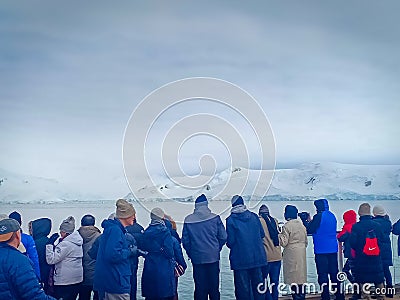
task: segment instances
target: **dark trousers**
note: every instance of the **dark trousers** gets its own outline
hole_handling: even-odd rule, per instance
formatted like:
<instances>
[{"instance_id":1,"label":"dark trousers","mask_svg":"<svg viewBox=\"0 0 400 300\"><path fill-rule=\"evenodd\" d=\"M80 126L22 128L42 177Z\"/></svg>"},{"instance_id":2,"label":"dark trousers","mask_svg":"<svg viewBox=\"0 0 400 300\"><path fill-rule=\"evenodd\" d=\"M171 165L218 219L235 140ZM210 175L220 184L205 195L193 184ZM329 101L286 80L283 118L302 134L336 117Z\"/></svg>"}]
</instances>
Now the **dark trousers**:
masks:
<instances>
[{"instance_id":1,"label":"dark trousers","mask_svg":"<svg viewBox=\"0 0 400 300\"><path fill-rule=\"evenodd\" d=\"M271 293L271 289L267 287L266 294L265 300L278 300L279 294L278 292L279 278L281 266L281 261L277 261L273 262L268 262L268 265L262 268L263 276L264 279L267 279L269 276L269 281L272 287L272 295Z\"/></svg>"},{"instance_id":2,"label":"dark trousers","mask_svg":"<svg viewBox=\"0 0 400 300\"><path fill-rule=\"evenodd\" d=\"M193 276L195 285L194 298L196 300L207 300L209 295L210 300L220 300L219 283L219 276L220 272L219 265L219 261L214 263L204 264L193 264Z\"/></svg>"},{"instance_id":3,"label":"dark trousers","mask_svg":"<svg viewBox=\"0 0 400 300\"><path fill-rule=\"evenodd\" d=\"M383 269L384 273L385 281L387 287L393 287L393 282L391 273L389 267L389 265L385 264L383 264Z\"/></svg>"},{"instance_id":4,"label":"dark trousers","mask_svg":"<svg viewBox=\"0 0 400 300\"><path fill-rule=\"evenodd\" d=\"M330 253L328 254L315 254L315 260L318 277L318 282L323 288L321 296L322 300L330 300L329 285L329 278L334 285L332 286L338 290L335 294L336 300L340 300L345 299L341 289L341 283L337 280L338 268L338 264L337 253Z\"/></svg>"},{"instance_id":5,"label":"dark trousers","mask_svg":"<svg viewBox=\"0 0 400 300\"><path fill-rule=\"evenodd\" d=\"M93 290L93 286L89 285L81 285L79 291L79 300L90 300L92 299L91 296ZM98 294L95 290L93 293L93 300L98 300L99 298Z\"/></svg>"},{"instance_id":6,"label":"dark trousers","mask_svg":"<svg viewBox=\"0 0 400 300\"><path fill-rule=\"evenodd\" d=\"M77 283L79 284L65 285L55 285L54 287L55 293L55 297L58 299L62 298L64 300L76 300L77 297L80 289L81 283Z\"/></svg>"},{"instance_id":7,"label":"dark trousers","mask_svg":"<svg viewBox=\"0 0 400 300\"><path fill-rule=\"evenodd\" d=\"M257 268L248 269L240 270L234 270L234 277L235 295L237 300L261 300L265 299L265 294L259 293L257 288L260 283L264 283L264 281L261 267Z\"/></svg>"},{"instance_id":8,"label":"dark trousers","mask_svg":"<svg viewBox=\"0 0 400 300\"><path fill-rule=\"evenodd\" d=\"M342 271L346 273L347 277L348 280L352 283L356 282L355 281L353 273L354 264L354 260L351 258L349 258L347 259Z\"/></svg>"}]
</instances>

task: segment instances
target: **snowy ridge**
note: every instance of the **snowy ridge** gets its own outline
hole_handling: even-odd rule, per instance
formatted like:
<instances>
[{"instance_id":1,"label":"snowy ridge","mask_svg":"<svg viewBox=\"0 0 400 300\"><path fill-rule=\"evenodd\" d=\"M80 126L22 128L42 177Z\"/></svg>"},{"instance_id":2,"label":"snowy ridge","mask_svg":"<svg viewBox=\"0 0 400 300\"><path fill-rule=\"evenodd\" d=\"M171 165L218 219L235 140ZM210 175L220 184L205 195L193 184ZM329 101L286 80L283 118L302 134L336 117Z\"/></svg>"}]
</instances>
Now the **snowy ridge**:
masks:
<instances>
[{"instance_id":1,"label":"snowy ridge","mask_svg":"<svg viewBox=\"0 0 400 300\"><path fill-rule=\"evenodd\" d=\"M79 193L53 179L23 175L18 174L0 169L0 203L59 203L72 201L89 200L99 199L99 197L95 195L91 195L90 193Z\"/></svg>"},{"instance_id":2,"label":"snowy ridge","mask_svg":"<svg viewBox=\"0 0 400 300\"><path fill-rule=\"evenodd\" d=\"M268 185L271 171L249 170L242 168L237 168L226 170L218 174L207 184L196 190L183 188L181 186L168 183L150 187L146 186L136 192L135 196L142 201L150 200L161 201L165 199L173 199L183 201L192 201L198 195L203 193L213 200L230 200L234 193L228 189L218 194L227 179L234 186L241 183L248 176L248 183L242 194L246 198L257 200L263 199L270 200L310 200L322 197L332 200L400 200L400 165L360 165L333 163L312 163L304 164L295 169L284 169L276 170L267 195L260 195L252 192L251 188L257 179L260 185ZM131 193L125 197L131 199L135 198ZM159 197L160 191L164 197Z\"/></svg>"},{"instance_id":3,"label":"snowy ridge","mask_svg":"<svg viewBox=\"0 0 400 300\"><path fill-rule=\"evenodd\" d=\"M193 201L196 196L203 193L213 200L230 200L235 191L234 187L243 185L243 181L247 180L246 186L241 194L248 199L257 200L261 199L272 200L310 200L322 197L332 200L400 200L400 165L359 165L332 163L308 163L293 169L284 169L276 170L267 194L259 194L253 192L253 188L257 183L262 186L268 187L271 171L263 170L250 170L239 167L222 171L208 181L203 177L198 178L199 182L208 182L196 188L188 189L167 179L158 184L148 184L137 190L133 196L131 192L124 197L132 200L151 201L163 201L167 199L182 201ZM107 199L118 199L121 195L114 191L112 186L107 187L112 195L98 195L90 190L83 193L64 185L56 180L17 174L0 169L0 203L40 203L79 202ZM192 178L174 178L175 182L189 183ZM123 177L112 181L108 184L113 186L113 182L123 182ZM228 188L223 188L228 182Z\"/></svg>"}]
</instances>

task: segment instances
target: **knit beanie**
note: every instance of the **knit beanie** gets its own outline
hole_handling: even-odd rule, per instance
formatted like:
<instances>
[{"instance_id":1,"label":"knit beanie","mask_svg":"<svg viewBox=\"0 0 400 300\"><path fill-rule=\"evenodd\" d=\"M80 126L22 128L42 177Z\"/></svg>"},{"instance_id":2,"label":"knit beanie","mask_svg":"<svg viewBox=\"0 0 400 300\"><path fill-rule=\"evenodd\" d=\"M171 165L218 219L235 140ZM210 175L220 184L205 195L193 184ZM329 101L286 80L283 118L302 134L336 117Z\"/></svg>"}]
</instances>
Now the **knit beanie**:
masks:
<instances>
[{"instance_id":1,"label":"knit beanie","mask_svg":"<svg viewBox=\"0 0 400 300\"><path fill-rule=\"evenodd\" d=\"M81 220L81 226L94 226L95 224L95 217L89 214L88 214L84 216L83 216Z\"/></svg>"},{"instance_id":2,"label":"knit beanie","mask_svg":"<svg viewBox=\"0 0 400 300\"><path fill-rule=\"evenodd\" d=\"M259 212L260 216L261 214L265 214L269 215L269 208L265 205L264 204L259 208Z\"/></svg>"},{"instance_id":3,"label":"knit beanie","mask_svg":"<svg viewBox=\"0 0 400 300\"><path fill-rule=\"evenodd\" d=\"M116 203L116 213L115 217L119 219L125 219L131 217L136 214L136 212L132 204L127 201L124 199L118 199Z\"/></svg>"},{"instance_id":4,"label":"knit beanie","mask_svg":"<svg viewBox=\"0 0 400 300\"><path fill-rule=\"evenodd\" d=\"M156 207L151 210L150 216L151 220L160 220L164 219L164 211L160 208Z\"/></svg>"},{"instance_id":5,"label":"knit beanie","mask_svg":"<svg viewBox=\"0 0 400 300\"><path fill-rule=\"evenodd\" d=\"M10 213L9 218L16 220L21 226L21 216L17 211L13 211L15 212Z\"/></svg>"},{"instance_id":6,"label":"knit beanie","mask_svg":"<svg viewBox=\"0 0 400 300\"><path fill-rule=\"evenodd\" d=\"M232 206L233 207L239 205L244 205L244 201L242 197L238 195L234 195L236 196L233 196L231 200Z\"/></svg>"},{"instance_id":7,"label":"knit beanie","mask_svg":"<svg viewBox=\"0 0 400 300\"><path fill-rule=\"evenodd\" d=\"M385 216L386 214L386 212L382 205L377 205L373 207L373 215L376 216Z\"/></svg>"},{"instance_id":8,"label":"knit beanie","mask_svg":"<svg viewBox=\"0 0 400 300\"><path fill-rule=\"evenodd\" d=\"M201 194L195 201L195 203L208 202L208 201L205 195L203 194Z\"/></svg>"},{"instance_id":9,"label":"knit beanie","mask_svg":"<svg viewBox=\"0 0 400 300\"><path fill-rule=\"evenodd\" d=\"M367 203L362 203L359 207L358 212L359 216L366 216L371 215L371 208L369 204Z\"/></svg>"},{"instance_id":10,"label":"knit beanie","mask_svg":"<svg viewBox=\"0 0 400 300\"><path fill-rule=\"evenodd\" d=\"M70 234L74 232L75 228L75 221L74 217L70 216L68 218L61 223L60 228L59 228L61 232L70 233Z\"/></svg>"}]
</instances>

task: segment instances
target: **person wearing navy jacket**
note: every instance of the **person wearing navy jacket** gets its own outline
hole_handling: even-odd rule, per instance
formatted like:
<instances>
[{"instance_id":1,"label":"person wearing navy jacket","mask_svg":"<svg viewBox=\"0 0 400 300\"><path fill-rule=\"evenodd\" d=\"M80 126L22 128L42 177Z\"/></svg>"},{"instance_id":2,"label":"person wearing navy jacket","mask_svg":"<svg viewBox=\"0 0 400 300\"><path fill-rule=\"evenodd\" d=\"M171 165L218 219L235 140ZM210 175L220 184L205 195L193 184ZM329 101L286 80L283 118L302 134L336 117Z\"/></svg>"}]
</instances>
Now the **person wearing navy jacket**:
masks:
<instances>
[{"instance_id":1,"label":"person wearing navy jacket","mask_svg":"<svg viewBox=\"0 0 400 300\"><path fill-rule=\"evenodd\" d=\"M373 232L376 238L379 249L382 249L383 233L381 225L374 220L371 214L371 208L368 203L364 203L359 206L358 213L360 217L358 222L353 225L350 237L350 242L351 248L355 250L354 270L356 282L361 286L365 284L369 284L373 283L379 291L383 291L384 285L384 275L381 257L380 255L366 255L364 251L366 240L370 232ZM381 293L376 293L377 299L385 299L385 294ZM360 291L366 299L368 297L364 291L361 287Z\"/></svg>"},{"instance_id":2,"label":"person wearing navy jacket","mask_svg":"<svg viewBox=\"0 0 400 300\"><path fill-rule=\"evenodd\" d=\"M260 299L264 299L265 295L261 293L258 289L259 284L264 282L262 271L262 267L267 266L267 259L263 244L264 230L258 216L247 209L241 196L235 195L232 199L232 207L230 216L226 219L227 235L227 245L230 250L229 260L231 268L234 273L234 277L235 295L237 300Z\"/></svg>"},{"instance_id":3,"label":"person wearing navy jacket","mask_svg":"<svg viewBox=\"0 0 400 300\"><path fill-rule=\"evenodd\" d=\"M40 271L41 276L40 277L41 282L43 286L44 290L47 294L51 294L51 288L49 285L49 279L51 267L46 260L46 245L49 240L48 234L49 235L51 231L52 223L50 219L46 218L41 218L31 222L31 233L35 243L39 261Z\"/></svg>"},{"instance_id":4,"label":"person wearing navy jacket","mask_svg":"<svg viewBox=\"0 0 400 300\"><path fill-rule=\"evenodd\" d=\"M144 232L143 237L142 250L148 252L145 259L142 276L142 296L146 299L152 300L156 299L161 300L172 300L176 293L176 281L174 269L175 267L173 240L170 232L166 226L164 220L164 212L159 208L154 208L150 213L151 222Z\"/></svg>"},{"instance_id":5,"label":"person wearing navy jacket","mask_svg":"<svg viewBox=\"0 0 400 300\"><path fill-rule=\"evenodd\" d=\"M32 261L30 260L17 249L21 241L21 233L19 223L13 219L8 218L0 221L0 299L15 300L54 300L56 299L45 294L34 271Z\"/></svg>"},{"instance_id":6,"label":"person wearing navy jacket","mask_svg":"<svg viewBox=\"0 0 400 300\"><path fill-rule=\"evenodd\" d=\"M312 234L314 247L315 260L318 277L318 282L323 288L321 296L322 300L330 300L329 287L329 279L333 283L335 283L337 288L336 296L336 300L343 299L345 298L339 287L340 282L338 280L337 275L339 271L338 266L338 259L337 252L338 254L337 225L337 220L334 214L329 211L329 205L327 199L319 199L314 202L317 212L312 219L308 218L307 220L302 219L304 225L305 225L308 234Z\"/></svg>"},{"instance_id":7,"label":"person wearing navy jacket","mask_svg":"<svg viewBox=\"0 0 400 300\"><path fill-rule=\"evenodd\" d=\"M131 280L131 290L130 294L131 296L131 300L136 300L137 295L137 275L139 260L139 254L143 236L144 230L144 228L138 223L136 219L136 214L135 217L133 224L126 227L127 232L134 237L138 250L138 254L136 257L132 257L131 262L131 269L132 273Z\"/></svg>"},{"instance_id":8,"label":"person wearing navy jacket","mask_svg":"<svg viewBox=\"0 0 400 300\"><path fill-rule=\"evenodd\" d=\"M24 234L21 230L22 239L22 243L26 249L26 255L33 263L35 272L39 279L40 281L41 277L38 254L34 240L32 236L25 233ZM22 222L21 215L16 211L15 211L11 213L10 212L9 218L16 220L21 226Z\"/></svg>"},{"instance_id":9,"label":"person wearing navy jacket","mask_svg":"<svg viewBox=\"0 0 400 300\"><path fill-rule=\"evenodd\" d=\"M202 300L210 298L212 300L220 300L220 295L219 287L220 281L219 277L220 271L220 252L225 244L227 236L225 228L219 215L212 213L208 206L208 201L205 195L203 194L196 198L194 212L185 217L182 235L182 245L193 265L193 277L195 285L194 296L194 300Z\"/></svg>"},{"instance_id":10,"label":"person wearing navy jacket","mask_svg":"<svg viewBox=\"0 0 400 300\"><path fill-rule=\"evenodd\" d=\"M393 224L392 231L393 234L399 236L400 234L400 219L395 223ZM398 239L398 254L396 255L400 256L400 236Z\"/></svg>"},{"instance_id":11,"label":"person wearing navy jacket","mask_svg":"<svg viewBox=\"0 0 400 300\"><path fill-rule=\"evenodd\" d=\"M176 230L173 229L172 221L170 220L173 219L169 216L165 215L164 221L167 228L170 232L172 237L173 242L174 258L175 263L179 265L181 267L181 271L183 272L187 269L187 265L183 256L182 250L180 242L180 238L179 240L175 237L177 234ZM175 293L174 300L178 300L178 293L177 289L178 283L178 277L175 278L176 284L176 289Z\"/></svg>"},{"instance_id":12,"label":"person wearing navy jacket","mask_svg":"<svg viewBox=\"0 0 400 300\"><path fill-rule=\"evenodd\" d=\"M94 290L99 292L99 298L107 300L112 299L130 300L131 284L130 285L131 275L131 265L130 260L136 258L137 254L137 247L128 241L126 227L133 224L135 213L132 204L123 199L119 199L116 203L116 211L114 219L108 219L101 222L104 229L103 234L98 238L99 242L95 268L94 283Z\"/></svg>"},{"instance_id":13,"label":"person wearing navy jacket","mask_svg":"<svg viewBox=\"0 0 400 300\"><path fill-rule=\"evenodd\" d=\"M380 252L381 250L381 257L384 274L386 285L387 290L390 291L393 286L393 281L389 266L393 266L392 253L392 247L391 242L390 235L392 231L392 224L389 217L384 209L381 205L377 205L373 207L374 221L380 224L383 232L383 238L381 247ZM394 295L391 293L387 293L385 297L393 298Z\"/></svg>"}]
</instances>

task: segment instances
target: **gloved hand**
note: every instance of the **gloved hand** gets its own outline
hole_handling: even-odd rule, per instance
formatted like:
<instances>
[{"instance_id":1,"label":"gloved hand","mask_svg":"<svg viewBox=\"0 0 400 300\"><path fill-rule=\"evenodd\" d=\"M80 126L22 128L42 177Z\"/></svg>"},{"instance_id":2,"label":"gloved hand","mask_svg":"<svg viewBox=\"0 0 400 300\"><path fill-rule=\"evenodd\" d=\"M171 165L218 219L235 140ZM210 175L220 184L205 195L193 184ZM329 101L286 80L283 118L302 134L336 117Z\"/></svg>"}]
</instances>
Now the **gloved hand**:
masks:
<instances>
[{"instance_id":1,"label":"gloved hand","mask_svg":"<svg viewBox=\"0 0 400 300\"><path fill-rule=\"evenodd\" d=\"M130 256L137 256L138 254L138 249L136 245L130 245L129 248L130 252Z\"/></svg>"},{"instance_id":2,"label":"gloved hand","mask_svg":"<svg viewBox=\"0 0 400 300\"><path fill-rule=\"evenodd\" d=\"M137 255L140 256L144 257L145 258L147 256L148 252L146 251L140 250L142 249L137 249Z\"/></svg>"},{"instance_id":3,"label":"gloved hand","mask_svg":"<svg viewBox=\"0 0 400 300\"><path fill-rule=\"evenodd\" d=\"M59 234L58 233L54 233L49 239L47 243L48 244L49 244L53 245L58 238L59 238Z\"/></svg>"}]
</instances>

